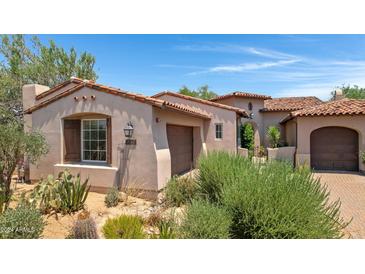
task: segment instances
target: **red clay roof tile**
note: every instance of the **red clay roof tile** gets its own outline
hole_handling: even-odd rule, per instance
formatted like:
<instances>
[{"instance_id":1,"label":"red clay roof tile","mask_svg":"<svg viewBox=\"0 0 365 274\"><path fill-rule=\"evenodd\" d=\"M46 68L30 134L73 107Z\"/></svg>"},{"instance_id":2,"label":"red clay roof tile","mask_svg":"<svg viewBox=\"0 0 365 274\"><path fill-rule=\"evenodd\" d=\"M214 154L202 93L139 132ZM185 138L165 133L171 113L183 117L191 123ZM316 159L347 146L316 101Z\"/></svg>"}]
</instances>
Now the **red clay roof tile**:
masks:
<instances>
[{"instance_id":1,"label":"red clay roof tile","mask_svg":"<svg viewBox=\"0 0 365 274\"><path fill-rule=\"evenodd\" d=\"M219 96L210 100L211 101L218 101L224 99L226 99L232 97L242 97L246 98L263 99L271 99L271 97L266 95L252 93L246 92L235 91L237 92L230 93L225 95Z\"/></svg>"},{"instance_id":2,"label":"red clay roof tile","mask_svg":"<svg viewBox=\"0 0 365 274\"><path fill-rule=\"evenodd\" d=\"M305 97L289 97L275 98L267 100L264 101L264 108L260 111L265 112L286 111L293 111L298 110L309 107L319 105L323 103L321 100L314 96L309 96Z\"/></svg>"}]
</instances>

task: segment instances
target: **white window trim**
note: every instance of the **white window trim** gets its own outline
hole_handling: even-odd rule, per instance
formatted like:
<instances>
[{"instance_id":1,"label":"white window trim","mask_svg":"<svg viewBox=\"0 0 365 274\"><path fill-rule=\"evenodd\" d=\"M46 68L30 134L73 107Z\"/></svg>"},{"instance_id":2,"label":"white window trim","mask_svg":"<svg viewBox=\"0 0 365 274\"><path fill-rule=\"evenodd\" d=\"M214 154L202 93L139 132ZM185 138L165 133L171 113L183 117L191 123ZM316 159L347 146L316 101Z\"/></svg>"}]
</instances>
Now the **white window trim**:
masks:
<instances>
[{"instance_id":1,"label":"white window trim","mask_svg":"<svg viewBox=\"0 0 365 274\"><path fill-rule=\"evenodd\" d=\"M106 159L105 161L95 160L84 160L84 148L83 144L84 138L84 128L83 121L91 120L93 121L97 120L98 121L103 120L101 121L106 121L106 127L107 127L107 123L107 119L95 119L89 118L91 119L81 119L81 162L90 163L107 163L108 145L108 132L107 128L106 129L106 150Z\"/></svg>"},{"instance_id":2,"label":"white window trim","mask_svg":"<svg viewBox=\"0 0 365 274\"><path fill-rule=\"evenodd\" d=\"M216 141L220 141L223 140L223 123L216 123L215 122L214 127L215 131L214 129L215 139ZM220 125L221 127L221 138L217 138L217 125Z\"/></svg>"}]
</instances>

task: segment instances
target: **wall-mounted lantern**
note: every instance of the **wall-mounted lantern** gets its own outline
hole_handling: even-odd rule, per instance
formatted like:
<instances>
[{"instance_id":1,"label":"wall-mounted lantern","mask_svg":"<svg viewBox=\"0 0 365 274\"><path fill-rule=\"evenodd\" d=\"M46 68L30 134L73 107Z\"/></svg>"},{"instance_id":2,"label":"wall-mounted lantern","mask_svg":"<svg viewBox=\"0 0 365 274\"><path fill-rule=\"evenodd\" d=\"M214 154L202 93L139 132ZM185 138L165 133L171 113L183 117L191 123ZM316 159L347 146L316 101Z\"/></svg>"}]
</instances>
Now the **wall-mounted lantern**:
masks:
<instances>
[{"instance_id":1,"label":"wall-mounted lantern","mask_svg":"<svg viewBox=\"0 0 365 274\"><path fill-rule=\"evenodd\" d=\"M128 122L126 127L122 130L124 130L124 134L127 139L125 140L125 144L128 145L136 145L136 139L132 139L133 135L134 129L132 122Z\"/></svg>"}]
</instances>

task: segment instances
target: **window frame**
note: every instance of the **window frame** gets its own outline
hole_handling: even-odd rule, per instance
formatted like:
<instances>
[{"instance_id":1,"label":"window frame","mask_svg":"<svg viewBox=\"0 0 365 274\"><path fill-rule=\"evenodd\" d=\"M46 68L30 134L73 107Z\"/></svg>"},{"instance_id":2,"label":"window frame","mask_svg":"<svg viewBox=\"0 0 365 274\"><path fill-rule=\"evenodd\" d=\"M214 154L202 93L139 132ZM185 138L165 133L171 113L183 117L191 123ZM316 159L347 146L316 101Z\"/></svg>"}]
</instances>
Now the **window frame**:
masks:
<instances>
[{"instance_id":1,"label":"window frame","mask_svg":"<svg viewBox=\"0 0 365 274\"><path fill-rule=\"evenodd\" d=\"M101 163L105 164L108 163L108 125L107 118L87 118L83 119L80 119L81 121L81 162L90 163ZM106 125L105 132L105 152L106 158L105 156L105 161L99 160L85 160L84 157L84 121L105 121Z\"/></svg>"},{"instance_id":2,"label":"window frame","mask_svg":"<svg viewBox=\"0 0 365 274\"><path fill-rule=\"evenodd\" d=\"M215 140L223 140L223 123L215 123ZM217 133L220 132L220 136L222 137L219 138L217 137ZM220 131L217 130L217 126L220 126Z\"/></svg>"}]
</instances>

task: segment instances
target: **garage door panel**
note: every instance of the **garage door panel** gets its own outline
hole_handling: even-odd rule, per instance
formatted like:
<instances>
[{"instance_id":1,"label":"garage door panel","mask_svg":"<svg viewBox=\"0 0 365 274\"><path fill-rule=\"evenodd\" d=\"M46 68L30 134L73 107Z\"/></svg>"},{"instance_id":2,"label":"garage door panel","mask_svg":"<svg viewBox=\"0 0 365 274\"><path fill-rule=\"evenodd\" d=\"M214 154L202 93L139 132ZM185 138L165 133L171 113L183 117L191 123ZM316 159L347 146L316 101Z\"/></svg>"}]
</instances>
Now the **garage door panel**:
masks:
<instances>
[{"instance_id":1,"label":"garage door panel","mask_svg":"<svg viewBox=\"0 0 365 274\"><path fill-rule=\"evenodd\" d=\"M358 135L356 131L347 128L337 127L326 127L313 131L310 138L311 144L311 167L318 170L344 170L353 171L358 170Z\"/></svg>"},{"instance_id":2,"label":"garage door panel","mask_svg":"<svg viewBox=\"0 0 365 274\"><path fill-rule=\"evenodd\" d=\"M170 152L171 160L171 171L172 175L180 174L187 171L191 169L193 164L193 128L189 127L173 125L167 125L167 135Z\"/></svg>"}]
</instances>

